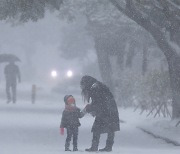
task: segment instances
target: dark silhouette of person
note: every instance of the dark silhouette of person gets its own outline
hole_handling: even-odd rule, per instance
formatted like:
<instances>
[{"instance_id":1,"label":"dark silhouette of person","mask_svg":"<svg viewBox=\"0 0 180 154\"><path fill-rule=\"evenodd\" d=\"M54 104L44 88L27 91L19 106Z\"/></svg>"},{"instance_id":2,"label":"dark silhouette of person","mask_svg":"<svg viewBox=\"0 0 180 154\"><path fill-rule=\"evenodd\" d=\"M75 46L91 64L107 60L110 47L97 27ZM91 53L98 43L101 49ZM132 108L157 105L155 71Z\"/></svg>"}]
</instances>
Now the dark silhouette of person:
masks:
<instances>
[{"instance_id":1,"label":"dark silhouette of person","mask_svg":"<svg viewBox=\"0 0 180 154\"><path fill-rule=\"evenodd\" d=\"M107 137L106 144L105 148L101 149L99 149L99 151L108 151L106 152L112 151L112 147L114 143L115 132L120 130L119 119L119 115L116 103L112 93L110 91L108 87L101 82L90 76L86 76L88 75L82 77L80 84L82 90L82 94L83 98L89 102L85 108L87 113L88 113L92 114L95 118L91 131L93 134L92 144L90 148L85 150L88 151L98 151L99 139L100 141L100 135L104 133L107 133Z\"/></svg>"},{"instance_id":2,"label":"dark silhouette of person","mask_svg":"<svg viewBox=\"0 0 180 154\"><path fill-rule=\"evenodd\" d=\"M9 64L5 66L4 72L6 80L6 89L7 99L7 103L11 102L12 101L14 102L12 103L16 103L16 95L17 79L18 79L19 84L21 81L20 71L18 66L16 65L14 61L10 61L12 62L9 62ZM12 92L12 97L11 94L11 90Z\"/></svg>"}]
</instances>

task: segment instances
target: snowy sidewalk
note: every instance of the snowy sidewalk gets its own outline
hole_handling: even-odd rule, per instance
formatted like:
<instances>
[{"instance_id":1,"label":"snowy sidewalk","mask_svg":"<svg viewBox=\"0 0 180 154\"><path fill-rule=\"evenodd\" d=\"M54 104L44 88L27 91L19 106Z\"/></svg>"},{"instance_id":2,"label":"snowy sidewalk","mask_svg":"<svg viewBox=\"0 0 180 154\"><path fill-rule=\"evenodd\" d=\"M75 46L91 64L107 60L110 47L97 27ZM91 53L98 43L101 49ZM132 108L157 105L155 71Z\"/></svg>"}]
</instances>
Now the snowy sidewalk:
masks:
<instances>
[{"instance_id":1,"label":"snowy sidewalk","mask_svg":"<svg viewBox=\"0 0 180 154\"><path fill-rule=\"evenodd\" d=\"M21 101L16 104L5 104L4 101L0 101L0 148L1 154L64 154L64 146L66 135L60 137L59 131L59 127L62 111L64 106L64 102L54 102L51 100L47 100L46 102L42 101L32 105L29 101L27 102ZM135 113L130 109L125 110L121 109L119 111L121 120L127 121L125 123L121 123L121 131L116 133L112 154L170 154L179 154L179 148L172 145L156 139L136 128L138 125L144 123L143 116L138 115L138 113ZM88 153L83 150L90 147L92 138L92 133L90 132L94 118L87 114L85 117L81 119L81 126L79 130L79 136L78 145L79 151L73 153L79 154L83 152ZM102 135L101 138L99 148L104 148L106 140L106 135ZM81 99L76 101L78 102L80 106L84 106Z\"/></svg>"},{"instance_id":2,"label":"snowy sidewalk","mask_svg":"<svg viewBox=\"0 0 180 154\"><path fill-rule=\"evenodd\" d=\"M125 118L122 120L127 120L127 122L131 124L136 125L137 128L152 136L153 136L158 139L158 138L163 140L168 143L172 144L179 147L180 149L180 126L179 124L176 128L176 125L178 121L176 120L172 120L169 118L159 117L153 118L155 117L151 116L146 117L147 114L143 113L145 114L139 115L140 111L133 112L133 109L128 109L126 110L120 110L121 113L122 111L122 118ZM132 116L131 118L129 115L130 113L134 114L130 116Z\"/></svg>"}]
</instances>

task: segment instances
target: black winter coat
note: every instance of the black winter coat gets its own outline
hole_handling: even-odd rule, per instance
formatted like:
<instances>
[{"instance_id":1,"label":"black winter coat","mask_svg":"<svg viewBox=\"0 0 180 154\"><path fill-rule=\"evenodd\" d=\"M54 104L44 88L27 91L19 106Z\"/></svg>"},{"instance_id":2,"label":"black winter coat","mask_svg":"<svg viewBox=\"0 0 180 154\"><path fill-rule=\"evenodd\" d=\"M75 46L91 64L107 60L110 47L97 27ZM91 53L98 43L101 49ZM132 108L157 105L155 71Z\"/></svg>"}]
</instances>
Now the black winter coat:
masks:
<instances>
[{"instance_id":1,"label":"black winter coat","mask_svg":"<svg viewBox=\"0 0 180 154\"><path fill-rule=\"evenodd\" d=\"M107 86L98 81L91 86L90 91L90 97L92 101L90 105L87 109L87 112L89 112L95 115L95 120L91 131L94 132L105 133L118 131L120 130L119 119L119 115L116 103L112 94Z\"/></svg>"},{"instance_id":2,"label":"black winter coat","mask_svg":"<svg viewBox=\"0 0 180 154\"><path fill-rule=\"evenodd\" d=\"M81 125L79 121L79 118L82 118L84 116L82 112L80 112L80 109L76 107L76 109L71 111L70 110L66 110L66 109L63 111L61 121L60 128L75 127L79 127Z\"/></svg>"},{"instance_id":3,"label":"black winter coat","mask_svg":"<svg viewBox=\"0 0 180 154\"><path fill-rule=\"evenodd\" d=\"M6 82L10 84L16 84L17 83L17 79L20 81L21 80L19 67L17 65L13 64L10 64L6 65L6 66L4 70L4 73L6 78Z\"/></svg>"}]
</instances>

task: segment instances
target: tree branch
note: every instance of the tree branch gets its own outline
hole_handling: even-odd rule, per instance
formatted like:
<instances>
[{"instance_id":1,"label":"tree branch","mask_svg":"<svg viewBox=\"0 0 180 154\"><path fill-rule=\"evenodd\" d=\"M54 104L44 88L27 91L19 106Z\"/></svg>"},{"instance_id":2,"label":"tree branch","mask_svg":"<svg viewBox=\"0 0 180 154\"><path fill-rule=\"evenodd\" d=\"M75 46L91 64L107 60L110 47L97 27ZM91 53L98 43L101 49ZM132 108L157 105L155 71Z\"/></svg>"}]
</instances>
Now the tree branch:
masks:
<instances>
[{"instance_id":1,"label":"tree branch","mask_svg":"<svg viewBox=\"0 0 180 154\"><path fill-rule=\"evenodd\" d=\"M176 18L176 14L174 14L171 10L170 12L169 6L166 0L158 0L158 2L163 8L162 12L163 12L167 20L171 22L171 28L172 30L177 29L179 29L180 25L180 21Z\"/></svg>"},{"instance_id":2,"label":"tree branch","mask_svg":"<svg viewBox=\"0 0 180 154\"><path fill-rule=\"evenodd\" d=\"M131 5L131 7L130 8L126 7L126 9L123 9L117 1L118 0L110 0L115 7L120 11L131 19L133 20L147 31L151 34L158 44L162 51L165 55L167 59L170 59L176 55L178 55L177 54L174 49L170 46L166 39L165 35L164 34L161 30L161 29L151 23L151 22L148 18L144 18L142 14L138 11Z\"/></svg>"}]
</instances>

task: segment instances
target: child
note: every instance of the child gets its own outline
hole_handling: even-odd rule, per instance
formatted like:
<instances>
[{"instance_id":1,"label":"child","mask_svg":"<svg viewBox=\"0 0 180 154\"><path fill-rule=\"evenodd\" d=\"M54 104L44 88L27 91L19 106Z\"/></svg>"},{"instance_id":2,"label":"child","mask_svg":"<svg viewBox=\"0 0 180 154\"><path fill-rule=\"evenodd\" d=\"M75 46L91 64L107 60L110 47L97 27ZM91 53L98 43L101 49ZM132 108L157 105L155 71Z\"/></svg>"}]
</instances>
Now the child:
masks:
<instances>
[{"instance_id":1,"label":"child","mask_svg":"<svg viewBox=\"0 0 180 154\"><path fill-rule=\"evenodd\" d=\"M83 117L85 113L80 111L80 110L76 105L74 97L71 95L67 95L64 97L65 107L65 108L63 112L60 127L60 132L63 136L64 132L64 128L68 129L67 130L67 136L65 146L65 151L72 151L69 148L71 139L73 135L73 151L78 151L77 145L78 133L78 127L81 125L78 119Z\"/></svg>"}]
</instances>

